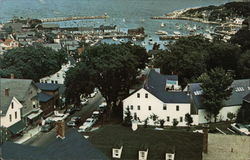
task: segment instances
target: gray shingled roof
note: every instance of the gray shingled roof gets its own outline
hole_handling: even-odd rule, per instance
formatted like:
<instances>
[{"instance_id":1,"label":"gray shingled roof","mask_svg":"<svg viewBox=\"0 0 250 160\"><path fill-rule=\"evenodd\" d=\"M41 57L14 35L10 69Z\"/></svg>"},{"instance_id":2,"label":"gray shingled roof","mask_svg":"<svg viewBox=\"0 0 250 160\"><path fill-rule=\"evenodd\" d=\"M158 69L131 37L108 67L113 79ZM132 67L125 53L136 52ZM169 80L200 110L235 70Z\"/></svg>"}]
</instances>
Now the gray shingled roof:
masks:
<instances>
[{"instance_id":1,"label":"gray shingled roof","mask_svg":"<svg viewBox=\"0 0 250 160\"><path fill-rule=\"evenodd\" d=\"M250 93L244 97L243 100L249 103L250 103Z\"/></svg>"},{"instance_id":2,"label":"gray shingled roof","mask_svg":"<svg viewBox=\"0 0 250 160\"><path fill-rule=\"evenodd\" d=\"M66 138L64 139L53 139L49 145L45 147L36 147L25 145L17 144L9 142L6 143L1 146L2 150L2 158L6 160L108 160L108 159L101 151L96 148L74 129L70 129L66 134Z\"/></svg>"},{"instance_id":3,"label":"gray shingled roof","mask_svg":"<svg viewBox=\"0 0 250 160\"><path fill-rule=\"evenodd\" d=\"M233 88L232 95L230 96L228 100L224 101L225 107L228 106L241 105L242 103L243 98L248 94L250 93L250 79L243 79L239 80L234 80L231 86ZM192 83L188 84L190 92L190 93L192 96L193 103L197 109L204 109L206 108L202 105L201 98L202 98L201 95L195 95L194 91L195 92L198 91L202 91L201 84L202 83Z\"/></svg>"},{"instance_id":4,"label":"gray shingled roof","mask_svg":"<svg viewBox=\"0 0 250 160\"><path fill-rule=\"evenodd\" d=\"M54 91L59 90L60 86L59 84L45 83L37 83L35 84L40 90L45 91Z\"/></svg>"},{"instance_id":5,"label":"gray shingled roof","mask_svg":"<svg viewBox=\"0 0 250 160\"><path fill-rule=\"evenodd\" d=\"M17 100L21 102L24 101L25 101L25 96L31 84L32 86L33 82L32 80L20 79L14 79L0 78L0 85L1 97L0 101L1 105L1 109L3 112L4 115L8 109L8 106L13 97L17 98ZM9 88L9 95L8 97L4 95L4 92L6 88Z\"/></svg>"},{"instance_id":6,"label":"gray shingled roof","mask_svg":"<svg viewBox=\"0 0 250 160\"><path fill-rule=\"evenodd\" d=\"M13 98L12 96L5 96L1 91L0 100L0 110L2 110L2 115L5 115L7 112L11 102Z\"/></svg>"},{"instance_id":7,"label":"gray shingled roof","mask_svg":"<svg viewBox=\"0 0 250 160\"><path fill-rule=\"evenodd\" d=\"M169 79L173 80L174 79L178 79L178 77L173 75L164 75L160 74L153 70L151 70L149 74L146 82L144 86L145 89L152 94L165 103L188 103L190 102L190 98L188 97L186 93L178 91L169 92L165 90L166 84L166 80Z\"/></svg>"},{"instance_id":8,"label":"gray shingled roof","mask_svg":"<svg viewBox=\"0 0 250 160\"><path fill-rule=\"evenodd\" d=\"M53 96L43 93L38 93L38 98L39 102L48 102L51 98L52 100Z\"/></svg>"}]
</instances>

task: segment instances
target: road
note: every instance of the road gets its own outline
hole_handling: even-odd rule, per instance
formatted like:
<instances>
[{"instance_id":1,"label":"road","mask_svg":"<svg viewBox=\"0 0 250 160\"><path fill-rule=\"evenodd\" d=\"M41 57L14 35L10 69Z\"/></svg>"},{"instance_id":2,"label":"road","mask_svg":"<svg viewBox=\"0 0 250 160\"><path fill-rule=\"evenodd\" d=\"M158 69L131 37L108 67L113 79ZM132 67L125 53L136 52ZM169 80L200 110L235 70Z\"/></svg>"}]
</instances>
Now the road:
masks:
<instances>
[{"instance_id":1,"label":"road","mask_svg":"<svg viewBox=\"0 0 250 160\"><path fill-rule=\"evenodd\" d=\"M103 99L100 93L99 93L93 98L89 98L89 103L83 107L82 108L81 110L76 112L68 117L65 122L65 130L66 132L69 128L66 124L70 119L71 117L76 116L80 116L82 121L81 123L91 116L93 111L97 109L97 108L103 101ZM24 143L25 144L33 146L45 146L47 145L56 138L56 129L54 128L49 132L41 132Z\"/></svg>"}]
</instances>

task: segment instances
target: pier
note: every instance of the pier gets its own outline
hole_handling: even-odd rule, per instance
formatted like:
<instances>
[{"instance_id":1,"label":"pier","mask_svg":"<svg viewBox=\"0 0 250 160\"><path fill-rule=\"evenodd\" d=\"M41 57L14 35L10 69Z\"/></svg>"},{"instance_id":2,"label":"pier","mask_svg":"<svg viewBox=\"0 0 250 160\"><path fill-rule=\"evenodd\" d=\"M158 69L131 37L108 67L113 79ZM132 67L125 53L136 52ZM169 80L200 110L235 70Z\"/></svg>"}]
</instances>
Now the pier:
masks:
<instances>
[{"instance_id":1,"label":"pier","mask_svg":"<svg viewBox=\"0 0 250 160\"><path fill-rule=\"evenodd\" d=\"M162 40L175 40L185 37L190 37L190 35L163 35L165 36L160 36L159 39Z\"/></svg>"},{"instance_id":2,"label":"pier","mask_svg":"<svg viewBox=\"0 0 250 160\"><path fill-rule=\"evenodd\" d=\"M39 19L43 22L52 22L67 21L76 20L91 19L105 19L110 17L107 15L103 15L101 16L85 16L69 17L63 17L51 18L47 18Z\"/></svg>"},{"instance_id":3,"label":"pier","mask_svg":"<svg viewBox=\"0 0 250 160\"><path fill-rule=\"evenodd\" d=\"M205 20L198 18L187 17L181 16L160 16L156 17L151 17L151 19L167 20L186 20L198 22L209 24L221 24L220 22L210 21Z\"/></svg>"}]
</instances>

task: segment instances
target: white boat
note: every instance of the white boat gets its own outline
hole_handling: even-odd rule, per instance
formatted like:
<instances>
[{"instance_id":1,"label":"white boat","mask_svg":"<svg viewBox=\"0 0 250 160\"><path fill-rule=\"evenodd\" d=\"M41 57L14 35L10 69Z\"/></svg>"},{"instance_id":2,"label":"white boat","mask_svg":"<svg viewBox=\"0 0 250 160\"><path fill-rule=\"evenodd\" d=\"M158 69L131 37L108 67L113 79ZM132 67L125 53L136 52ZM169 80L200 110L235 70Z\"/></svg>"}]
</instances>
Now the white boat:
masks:
<instances>
[{"instance_id":1,"label":"white boat","mask_svg":"<svg viewBox=\"0 0 250 160\"><path fill-rule=\"evenodd\" d=\"M166 25L162 22L160 26L163 27Z\"/></svg>"},{"instance_id":2,"label":"white boat","mask_svg":"<svg viewBox=\"0 0 250 160\"><path fill-rule=\"evenodd\" d=\"M172 32L176 35L180 35L181 33L178 31L177 31Z\"/></svg>"},{"instance_id":3,"label":"white boat","mask_svg":"<svg viewBox=\"0 0 250 160\"><path fill-rule=\"evenodd\" d=\"M126 41L123 39L118 40L122 43L124 43Z\"/></svg>"},{"instance_id":4,"label":"white boat","mask_svg":"<svg viewBox=\"0 0 250 160\"><path fill-rule=\"evenodd\" d=\"M155 32L155 34L160 35L167 35L168 33L168 32L161 30L157 30L159 31Z\"/></svg>"},{"instance_id":5,"label":"white boat","mask_svg":"<svg viewBox=\"0 0 250 160\"><path fill-rule=\"evenodd\" d=\"M123 18L123 22L126 22L125 18Z\"/></svg>"},{"instance_id":6,"label":"white boat","mask_svg":"<svg viewBox=\"0 0 250 160\"><path fill-rule=\"evenodd\" d=\"M111 38L115 41L117 41L119 40L115 37Z\"/></svg>"},{"instance_id":7,"label":"white boat","mask_svg":"<svg viewBox=\"0 0 250 160\"><path fill-rule=\"evenodd\" d=\"M152 39L153 38L149 38L149 39L148 43L152 45L155 43Z\"/></svg>"},{"instance_id":8,"label":"white boat","mask_svg":"<svg viewBox=\"0 0 250 160\"><path fill-rule=\"evenodd\" d=\"M170 44L166 41L164 41L163 44L164 46L168 46Z\"/></svg>"},{"instance_id":9,"label":"white boat","mask_svg":"<svg viewBox=\"0 0 250 160\"><path fill-rule=\"evenodd\" d=\"M134 37L132 37L132 41L136 41L136 38Z\"/></svg>"},{"instance_id":10,"label":"white boat","mask_svg":"<svg viewBox=\"0 0 250 160\"><path fill-rule=\"evenodd\" d=\"M146 42L143 41L141 42L142 46L146 46Z\"/></svg>"}]
</instances>

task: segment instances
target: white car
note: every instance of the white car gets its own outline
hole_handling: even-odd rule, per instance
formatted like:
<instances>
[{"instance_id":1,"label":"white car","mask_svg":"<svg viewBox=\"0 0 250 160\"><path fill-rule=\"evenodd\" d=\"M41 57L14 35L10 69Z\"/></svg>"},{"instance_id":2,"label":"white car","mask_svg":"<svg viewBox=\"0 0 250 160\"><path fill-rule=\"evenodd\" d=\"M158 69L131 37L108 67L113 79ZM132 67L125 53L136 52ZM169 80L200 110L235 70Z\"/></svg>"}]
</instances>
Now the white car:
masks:
<instances>
[{"instance_id":1,"label":"white car","mask_svg":"<svg viewBox=\"0 0 250 160\"><path fill-rule=\"evenodd\" d=\"M98 120L100 115L100 112L98 111L94 111L92 114L91 118Z\"/></svg>"},{"instance_id":2,"label":"white car","mask_svg":"<svg viewBox=\"0 0 250 160\"><path fill-rule=\"evenodd\" d=\"M250 135L250 133L248 129L243 125L238 123L233 123L232 125L231 123L231 128L235 131L241 134L246 135Z\"/></svg>"},{"instance_id":3,"label":"white car","mask_svg":"<svg viewBox=\"0 0 250 160\"><path fill-rule=\"evenodd\" d=\"M81 101L81 105L85 105L88 104L89 99L88 101L88 99L84 99Z\"/></svg>"},{"instance_id":4,"label":"white car","mask_svg":"<svg viewBox=\"0 0 250 160\"><path fill-rule=\"evenodd\" d=\"M95 124L96 120L97 119L89 118L83 123L83 125L79 127L78 132L85 132L86 130L86 129L90 128Z\"/></svg>"}]
</instances>

